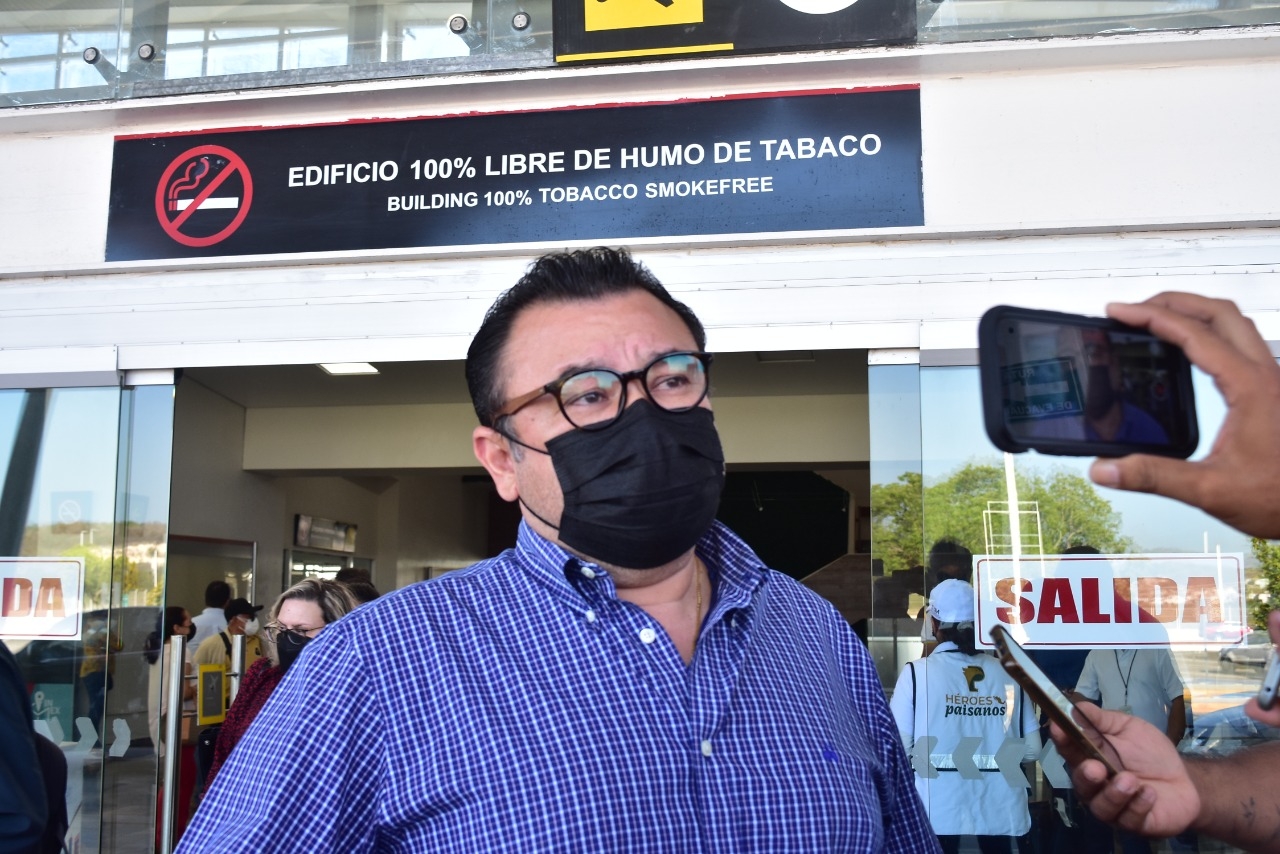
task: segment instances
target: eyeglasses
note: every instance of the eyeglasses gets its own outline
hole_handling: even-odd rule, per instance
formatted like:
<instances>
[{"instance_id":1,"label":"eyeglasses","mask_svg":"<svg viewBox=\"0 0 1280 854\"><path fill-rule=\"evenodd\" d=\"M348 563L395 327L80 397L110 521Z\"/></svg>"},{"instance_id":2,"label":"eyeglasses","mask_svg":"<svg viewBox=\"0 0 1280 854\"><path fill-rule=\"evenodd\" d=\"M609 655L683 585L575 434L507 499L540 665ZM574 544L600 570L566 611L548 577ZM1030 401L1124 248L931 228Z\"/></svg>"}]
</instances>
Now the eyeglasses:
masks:
<instances>
[{"instance_id":1,"label":"eyeglasses","mask_svg":"<svg viewBox=\"0 0 1280 854\"><path fill-rule=\"evenodd\" d=\"M607 427L617 420L626 406L628 385L634 380L640 380L645 395L655 405L664 410L676 412L691 409L701 403L708 393L708 378L712 355L707 352L675 352L659 357L639 370L623 373L605 369L594 369L572 373L531 392L509 400L494 418L495 425L547 394L553 395L566 419L575 427L587 430L598 430Z\"/></svg>"},{"instance_id":2,"label":"eyeglasses","mask_svg":"<svg viewBox=\"0 0 1280 854\"><path fill-rule=\"evenodd\" d=\"M305 636L309 637L313 637L320 632L323 626L312 628L305 628L284 626L278 623L272 623L264 627L264 632L268 641L273 643L277 642L279 635L286 632Z\"/></svg>"}]
</instances>

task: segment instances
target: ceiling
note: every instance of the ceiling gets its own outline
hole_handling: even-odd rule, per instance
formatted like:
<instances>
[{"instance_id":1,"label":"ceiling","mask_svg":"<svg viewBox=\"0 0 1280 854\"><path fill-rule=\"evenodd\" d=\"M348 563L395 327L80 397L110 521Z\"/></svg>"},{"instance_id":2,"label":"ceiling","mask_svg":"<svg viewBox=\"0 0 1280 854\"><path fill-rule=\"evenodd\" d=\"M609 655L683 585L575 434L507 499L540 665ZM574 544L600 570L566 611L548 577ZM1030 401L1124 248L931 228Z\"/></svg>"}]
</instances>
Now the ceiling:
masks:
<instances>
[{"instance_id":1,"label":"ceiling","mask_svg":"<svg viewBox=\"0 0 1280 854\"><path fill-rule=\"evenodd\" d=\"M407 404L469 403L462 361L377 362L378 375L332 376L315 365L295 365L191 368L184 371L182 381L194 381L245 408L402 405ZM866 350L835 350L798 353L717 353L711 374L713 394L730 397L835 394L863 394L867 388Z\"/></svg>"}]
</instances>

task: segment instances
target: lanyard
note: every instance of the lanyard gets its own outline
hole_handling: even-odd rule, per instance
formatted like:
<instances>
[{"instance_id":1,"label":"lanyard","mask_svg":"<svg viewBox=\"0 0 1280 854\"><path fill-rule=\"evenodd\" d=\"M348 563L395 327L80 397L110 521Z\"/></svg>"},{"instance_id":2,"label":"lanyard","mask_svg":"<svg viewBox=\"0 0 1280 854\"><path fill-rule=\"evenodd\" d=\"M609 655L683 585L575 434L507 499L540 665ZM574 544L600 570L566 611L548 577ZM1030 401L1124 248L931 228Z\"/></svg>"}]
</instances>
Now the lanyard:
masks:
<instances>
[{"instance_id":1,"label":"lanyard","mask_svg":"<svg viewBox=\"0 0 1280 854\"><path fill-rule=\"evenodd\" d=\"M1123 707L1126 712L1129 708L1128 698L1129 692L1129 685L1132 672L1139 650L1134 650L1133 657L1130 662L1127 675L1121 671L1120 664L1119 654L1117 650L1113 650L1117 671L1122 681L1124 689L1124 703Z\"/></svg>"}]
</instances>

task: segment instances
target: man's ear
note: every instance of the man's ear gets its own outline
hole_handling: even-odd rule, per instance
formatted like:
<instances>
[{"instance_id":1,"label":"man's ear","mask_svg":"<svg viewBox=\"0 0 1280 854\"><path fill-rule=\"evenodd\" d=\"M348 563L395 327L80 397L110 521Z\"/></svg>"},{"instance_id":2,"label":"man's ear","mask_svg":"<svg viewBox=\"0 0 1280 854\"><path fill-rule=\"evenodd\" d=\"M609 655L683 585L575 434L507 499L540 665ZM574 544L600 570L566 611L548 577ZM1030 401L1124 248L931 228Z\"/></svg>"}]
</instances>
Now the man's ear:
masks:
<instances>
[{"instance_id":1,"label":"man's ear","mask_svg":"<svg viewBox=\"0 0 1280 854\"><path fill-rule=\"evenodd\" d=\"M514 462L508 442L501 434L489 427L479 426L473 430L473 451L477 459L490 475L500 496L506 501L515 501L519 494Z\"/></svg>"}]
</instances>

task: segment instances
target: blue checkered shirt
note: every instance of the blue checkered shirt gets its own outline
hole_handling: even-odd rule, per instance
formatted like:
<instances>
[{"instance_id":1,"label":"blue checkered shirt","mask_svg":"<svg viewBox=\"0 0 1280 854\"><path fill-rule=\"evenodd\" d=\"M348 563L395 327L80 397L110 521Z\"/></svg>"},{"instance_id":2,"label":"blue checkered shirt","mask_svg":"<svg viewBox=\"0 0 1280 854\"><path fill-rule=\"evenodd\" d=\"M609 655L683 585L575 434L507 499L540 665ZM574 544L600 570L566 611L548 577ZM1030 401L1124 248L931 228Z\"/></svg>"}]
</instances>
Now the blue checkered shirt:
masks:
<instances>
[{"instance_id":1,"label":"blue checkered shirt","mask_svg":"<svg viewBox=\"0 0 1280 854\"><path fill-rule=\"evenodd\" d=\"M482 851L661 852L938 852L874 666L865 648L830 604L784 575L764 568L746 545L718 523L698 544L698 553L714 577L716 596L689 667L658 623L639 608L618 599L608 573L576 559L522 525L516 546L499 557L383 597L326 628L298 659L222 769L181 842L178 852L478 852Z\"/></svg>"}]
</instances>

